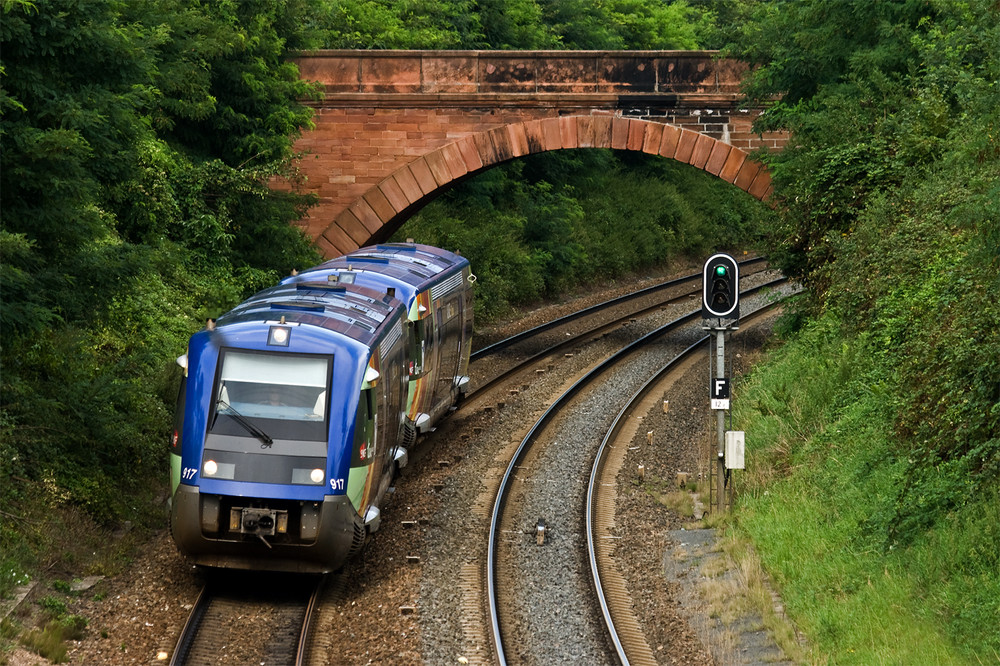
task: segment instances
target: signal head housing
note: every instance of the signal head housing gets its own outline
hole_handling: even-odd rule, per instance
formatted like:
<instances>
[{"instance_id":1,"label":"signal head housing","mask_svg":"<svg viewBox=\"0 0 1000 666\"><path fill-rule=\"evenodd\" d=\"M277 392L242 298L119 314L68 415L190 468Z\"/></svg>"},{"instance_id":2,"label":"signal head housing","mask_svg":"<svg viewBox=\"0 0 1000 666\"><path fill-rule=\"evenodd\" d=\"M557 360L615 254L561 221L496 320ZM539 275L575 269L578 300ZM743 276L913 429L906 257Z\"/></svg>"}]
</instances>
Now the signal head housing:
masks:
<instances>
[{"instance_id":1,"label":"signal head housing","mask_svg":"<svg viewBox=\"0 0 1000 666\"><path fill-rule=\"evenodd\" d=\"M707 319L714 318L739 319L739 266L733 257L723 253L718 253L709 258L704 265L703 280L702 318Z\"/></svg>"}]
</instances>

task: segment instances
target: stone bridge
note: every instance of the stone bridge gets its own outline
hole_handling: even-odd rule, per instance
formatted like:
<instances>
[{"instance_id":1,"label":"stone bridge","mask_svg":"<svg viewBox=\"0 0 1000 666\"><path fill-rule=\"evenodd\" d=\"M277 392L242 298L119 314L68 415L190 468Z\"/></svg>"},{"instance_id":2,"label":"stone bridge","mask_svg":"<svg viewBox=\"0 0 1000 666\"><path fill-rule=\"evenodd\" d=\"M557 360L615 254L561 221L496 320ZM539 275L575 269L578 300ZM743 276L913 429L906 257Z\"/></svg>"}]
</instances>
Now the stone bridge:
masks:
<instances>
[{"instance_id":1,"label":"stone bridge","mask_svg":"<svg viewBox=\"0 0 1000 666\"><path fill-rule=\"evenodd\" d=\"M322 84L322 98L313 103L315 128L303 134L296 146L304 179L295 189L318 194L319 203L301 223L329 258L388 238L410 215L456 182L512 159L545 151L580 148L605 148L643 152L681 161L709 172L763 200L770 192L770 174L747 153L761 147L780 149L788 139L784 134L754 134L750 126L762 109L742 108L738 85L747 66L706 51L370 51L339 50L308 53L295 58L303 78Z\"/></svg>"}]
</instances>

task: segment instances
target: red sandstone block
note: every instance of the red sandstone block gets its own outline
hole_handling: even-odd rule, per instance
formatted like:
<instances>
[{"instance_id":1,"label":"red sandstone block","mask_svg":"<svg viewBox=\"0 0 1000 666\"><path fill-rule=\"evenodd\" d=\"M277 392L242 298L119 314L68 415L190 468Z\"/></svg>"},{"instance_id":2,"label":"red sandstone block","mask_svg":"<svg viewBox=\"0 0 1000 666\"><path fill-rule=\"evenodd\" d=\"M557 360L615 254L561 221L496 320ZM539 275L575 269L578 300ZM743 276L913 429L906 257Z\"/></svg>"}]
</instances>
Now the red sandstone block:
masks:
<instances>
[{"instance_id":1,"label":"red sandstone block","mask_svg":"<svg viewBox=\"0 0 1000 666\"><path fill-rule=\"evenodd\" d=\"M644 140L644 123L640 121L630 119L628 137L626 144L628 150L638 151L641 150Z\"/></svg>"},{"instance_id":2,"label":"red sandstone block","mask_svg":"<svg viewBox=\"0 0 1000 666\"><path fill-rule=\"evenodd\" d=\"M542 127L544 150L552 151L562 148L562 143L561 124L559 118L549 118L541 121Z\"/></svg>"},{"instance_id":3,"label":"red sandstone block","mask_svg":"<svg viewBox=\"0 0 1000 666\"><path fill-rule=\"evenodd\" d=\"M760 200L763 200L771 188L771 177L769 171L762 168L747 191L753 196Z\"/></svg>"},{"instance_id":4,"label":"red sandstone block","mask_svg":"<svg viewBox=\"0 0 1000 666\"><path fill-rule=\"evenodd\" d=\"M361 246L343 229L345 225L340 218L347 217L353 217L353 213L345 210L323 231L323 237L342 253ZM351 224L361 225L355 219Z\"/></svg>"},{"instance_id":5,"label":"red sandstone block","mask_svg":"<svg viewBox=\"0 0 1000 666\"><path fill-rule=\"evenodd\" d=\"M700 169L704 169L710 155L712 148L716 141L710 137L705 135L699 135L697 140L689 163Z\"/></svg>"},{"instance_id":6,"label":"red sandstone block","mask_svg":"<svg viewBox=\"0 0 1000 666\"><path fill-rule=\"evenodd\" d=\"M664 130L664 125L657 123L647 123L645 129L645 137L643 142L642 151L649 154L658 154L662 139Z\"/></svg>"},{"instance_id":7,"label":"red sandstone block","mask_svg":"<svg viewBox=\"0 0 1000 666\"><path fill-rule=\"evenodd\" d=\"M718 175L722 180L733 183L739 171L747 157L746 153L738 147L733 147L728 154L724 165Z\"/></svg>"},{"instance_id":8,"label":"red sandstone block","mask_svg":"<svg viewBox=\"0 0 1000 666\"><path fill-rule=\"evenodd\" d=\"M484 166L491 166L501 161L498 156L495 148L488 132L484 131L471 136L476 146L477 152Z\"/></svg>"},{"instance_id":9,"label":"red sandstone block","mask_svg":"<svg viewBox=\"0 0 1000 666\"><path fill-rule=\"evenodd\" d=\"M720 141L716 141L712 148L711 153L705 166L705 171L715 175L719 175L732 149L732 147Z\"/></svg>"},{"instance_id":10,"label":"red sandstone block","mask_svg":"<svg viewBox=\"0 0 1000 666\"><path fill-rule=\"evenodd\" d=\"M386 221L395 216L396 211L383 190L381 189L381 185L377 185L364 195L364 200L369 204L380 220ZM375 229L368 228L366 223L366 227L373 235L381 226L381 224ZM365 219L361 221L365 224Z\"/></svg>"},{"instance_id":11,"label":"red sandstone block","mask_svg":"<svg viewBox=\"0 0 1000 666\"><path fill-rule=\"evenodd\" d=\"M612 120L612 116L591 116L591 121L593 129L594 141L594 147L609 148L611 144Z\"/></svg>"},{"instance_id":12,"label":"red sandstone block","mask_svg":"<svg viewBox=\"0 0 1000 666\"><path fill-rule=\"evenodd\" d=\"M449 55L442 57L437 57L429 54L422 57L422 88L424 92L433 93L447 92L451 93L464 92L475 92L477 88L476 80L478 59L474 57L461 57L457 55Z\"/></svg>"},{"instance_id":13,"label":"red sandstone block","mask_svg":"<svg viewBox=\"0 0 1000 666\"><path fill-rule=\"evenodd\" d=\"M315 238L315 242L321 253L324 258L328 258L338 256L338 248L322 234L319 235L313 234L307 231L311 237Z\"/></svg>"},{"instance_id":14,"label":"red sandstone block","mask_svg":"<svg viewBox=\"0 0 1000 666\"><path fill-rule=\"evenodd\" d=\"M500 163L509 160L514 156L510 138L505 127L491 129L486 133L492 143L495 155Z\"/></svg>"},{"instance_id":15,"label":"red sandstone block","mask_svg":"<svg viewBox=\"0 0 1000 666\"><path fill-rule=\"evenodd\" d=\"M536 86L535 68L537 61L532 58L517 57L497 54L489 56L480 56L478 79L480 92L532 92Z\"/></svg>"},{"instance_id":16,"label":"red sandstone block","mask_svg":"<svg viewBox=\"0 0 1000 666\"><path fill-rule=\"evenodd\" d=\"M559 117L559 123L561 147L567 149L577 148L579 146L578 129L575 117Z\"/></svg>"},{"instance_id":17,"label":"red sandstone block","mask_svg":"<svg viewBox=\"0 0 1000 666\"><path fill-rule=\"evenodd\" d=\"M363 199L359 199L353 204L337 218L336 223L358 246L362 245L370 238L370 233L360 219L361 216L374 218L378 223L377 217L370 207Z\"/></svg>"},{"instance_id":18,"label":"red sandstone block","mask_svg":"<svg viewBox=\"0 0 1000 666\"><path fill-rule=\"evenodd\" d=\"M508 139L511 149L511 153L513 157L519 157L529 154L530 150L526 133L524 127L521 123L507 125L507 131Z\"/></svg>"},{"instance_id":19,"label":"red sandstone block","mask_svg":"<svg viewBox=\"0 0 1000 666\"><path fill-rule=\"evenodd\" d=\"M420 58L403 56L395 57L370 57L366 56L362 58L360 92L390 93L405 92L419 92L421 83L420 76L421 67Z\"/></svg>"},{"instance_id":20,"label":"red sandstone block","mask_svg":"<svg viewBox=\"0 0 1000 666\"><path fill-rule=\"evenodd\" d=\"M425 155L425 159L438 186L444 185L451 182L452 178L450 170L446 162L443 154L439 151L434 151Z\"/></svg>"},{"instance_id":21,"label":"red sandstone block","mask_svg":"<svg viewBox=\"0 0 1000 666\"><path fill-rule=\"evenodd\" d=\"M384 195L388 202L396 213L403 211L408 207L409 202L398 183L391 175L378 185L378 190Z\"/></svg>"},{"instance_id":22,"label":"red sandstone block","mask_svg":"<svg viewBox=\"0 0 1000 666\"><path fill-rule=\"evenodd\" d=\"M468 172L472 172L477 171L483 167L483 163L475 144L471 137L465 136L456 143L460 151Z\"/></svg>"},{"instance_id":23,"label":"red sandstone block","mask_svg":"<svg viewBox=\"0 0 1000 666\"><path fill-rule=\"evenodd\" d=\"M423 156L411 162L408 167L423 194L429 194L438 188L429 166Z\"/></svg>"},{"instance_id":24,"label":"red sandstone block","mask_svg":"<svg viewBox=\"0 0 1000 666\"><path fill-rule=\"evenodd\" d=\"M324 231L322 236L329 244L332 249L328 250L323 248L324 257L331 258L343 255L356 249L361 246L353 240L339 225L337 220L328 226Z\"/></svg>"},{"instance_id":25,"label":"red sandstone block","mask_svg":"<svg viewBox=\"0 0 1000 666\"><path fill-rule=\"evenodd\" d=\"M596 92L597 66L597 58L583 58L572 56L559 57L555 56L538 60L537 72L537 85L536 90L540 92L560 92L564 93L579 92Z\"/></svg>"},{"instance_id":26,"label":"red sandstone block","mask_svg":"<svg viewBox=\"0 0 1000 666\"><path fill-rule=\"evenodd\" d=\"M524 128L525 134L528 144L529 153L536 153L546 151L545 144L544 126L541 120L531 120L524 123Z\"/></svg>"},{"instance_id":27,"label":"red sandstone block","mask_svg":"<svg viewBox=\"0 0 1000 666\"><path fill-rule=\"evenodd\" d=\"M677 147L673 158L683 163L689 163L691 157L696 143L699 136L696 132L681 129Z\"/></svg>"},{"instance_id":28,"label":"red sandstone block","mask_svg":"<svg viewBox=\"0 0 1000 666\"><path fill-rule=\"evenodd\" d=\"M305 80L318 82L326 86L328 92L355 92L359 90L360 58L347 56L335 58L331 58L320 56L303 56L295 59L299 69L299 77Z\"/></svg>"},{"instance_id":29,"label":"red sandstone block","mask_svg":"<svg viewBox=\"0 0 1000 666\"><path fill-rule=\"evenodd\" d=\"M658 152L662 156L667 158L674 159L681 134L680 129L672 125L664 125L662 137Z\"/></svg>"},{"instance_id":30,"label":"red sandstone block","mask_svg":"<svg viewBox=\"0 0 1000 666\"><path fill-rule=\"evenodd\" d=\"M380 193L373 195L370 191L348 208L362 224L363 230L347 228L348 233L361 244L367 241L368 237L380 228L385 220L372 204L371 200L374 199L377 203L378 207L384 211L391 208ZM354 233L363 234L361 238L357 237Z\"/></svg>"},{"instance_id":31,"label":"red sandstone block","mask_svg":"<svg viewBox=\"0 0 1000 666\"><path fill-rule=\"evenodd\" d=\"M440 149L451 174L451 179L458 179L468 173L468 169L465 164L465 161L457 145L453 143L444 146Z\"/></svg>"},{"instance_id":32,"label":"red sandstone block","mask_svg":"<svg viewBox=\"0 0 1000 666\"><path fill-rule=\"evenodd\" d=\"M582 148L590 148L595 146L594 128L591 117L587 116L585 117L577 117L577 126L578 146Z\"/></svg>"},{"instance_id":33,"label":"red sandstone block","mask_svg":"<svg viewBox=\"0 0 1000 666\"><path fill-rule=\"evenodd\" d=\"M749 189L758 173L761 169L761 164L748 158L743 164L739 171L735 180L733 181L736 186L745 191Z\"/></svg>"},{"instance_id":34,"label":"red sandstone block","mask_svg":"<svg viewBox=\"0 0 1000 666\"><path fill-rule=\"evenodd\" d=\"M423 193L409 168L403 167L395 172L393 176L404 197L409 204L413 204L423 198Z\"/></svg>"},{"instance_id":35,"label":"red sandstone block","mask_svg":"<svg viewBox=\"0 0 1000 666\"><path fill-rule=\"evenodd\" d=\"M612 120L611 135L611 147L620 150L626 149L630 125L630 120L623 118L615 117Z\"/></svg>"}]
</instances>

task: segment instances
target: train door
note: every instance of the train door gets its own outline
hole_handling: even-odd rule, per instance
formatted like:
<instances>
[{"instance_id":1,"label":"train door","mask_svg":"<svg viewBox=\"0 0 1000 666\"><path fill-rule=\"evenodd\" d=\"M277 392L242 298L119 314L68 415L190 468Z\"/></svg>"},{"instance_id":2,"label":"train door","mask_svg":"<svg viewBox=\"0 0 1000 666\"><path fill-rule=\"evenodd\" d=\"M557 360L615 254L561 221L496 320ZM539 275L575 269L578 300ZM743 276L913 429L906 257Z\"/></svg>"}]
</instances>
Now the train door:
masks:
<instances>
[{"instance_id":1,"label":"train door","mask_svg":"<svg viewBox=\"0 0 1000 666\"><path fill-rule=\"evenodd\" d=\"M451 405L454 401L455 377L460 373L461 357L461 348L464 331L462 312L461 292L453 292L437 303L435 308L438 322L439 340L439 364L435 390L436 410Z\"/></svg>"}]
</instances>

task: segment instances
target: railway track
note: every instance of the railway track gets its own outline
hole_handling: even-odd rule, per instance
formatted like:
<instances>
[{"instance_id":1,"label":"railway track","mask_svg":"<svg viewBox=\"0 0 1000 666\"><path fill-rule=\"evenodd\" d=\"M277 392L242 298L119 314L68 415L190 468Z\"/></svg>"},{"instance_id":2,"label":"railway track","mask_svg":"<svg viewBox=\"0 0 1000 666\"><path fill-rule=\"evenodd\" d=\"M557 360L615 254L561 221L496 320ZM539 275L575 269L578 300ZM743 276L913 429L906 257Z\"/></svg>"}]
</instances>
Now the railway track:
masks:
<instances>
[{"instance_id":1,"label":"railway track","mask_svg":"<svg viewBox=\"0 0 1000 666\"><path fill-rule=\"evenodd\" d=\"M701 316L694 311L644 335L586 373L556 400L526 435L507 465L492 511L486 569L486 585L493 646L498 663L505 664L509 653L517 663L569 663L582 660L591 663L612 663L614 630L604 630L602 600L593 594L586 576L584 513L586 480L599 443L586 430L596 430L616 395L627 394L622 387L635 385L635 376L649 373L650 359L681 353L693 336L691 323ZM552 631L553 623L565 623L571 630ZM630 364L634 366L626 372L610 371ZM529 540L537 540L533 550Z\"/></svg>"},{"instance_id":2,"label":"railway track","mask_svg":"<svg viewBox=\"0 0 1000 666\"><path fill-rule=\"evenodd\" d=\"M310 629L316 605L325 583L325 577L312 576L268 575L239 572L238 574L218 573L207 582L194 605L169 662L170 666L222 664L292 664L299 666L307 663L310 645Z\"/></svg>"},{"instance_id":3,"label":"railway track","mask_svg":"<svg viewBox=\"0 0 1000 666\"><path fill-rule=\"evenodd\" d=\"M636 391L618 414L602 441L593 464L587 490L586 511L587 550L591 575L607 634L621 664L641 666L655 666L657 660L632 609L631 597L628 592L626 583L613 558L613 533L617 480L631 437L622 436L628 421L654 408L655 397L663 394L662 386L673 376L681 374L695 354L706 350L711 337L706 335L677 355ZM741 328L746 329L777 307L778 303L770 303L741 319Z\"/></svg>"}]
</instances>

